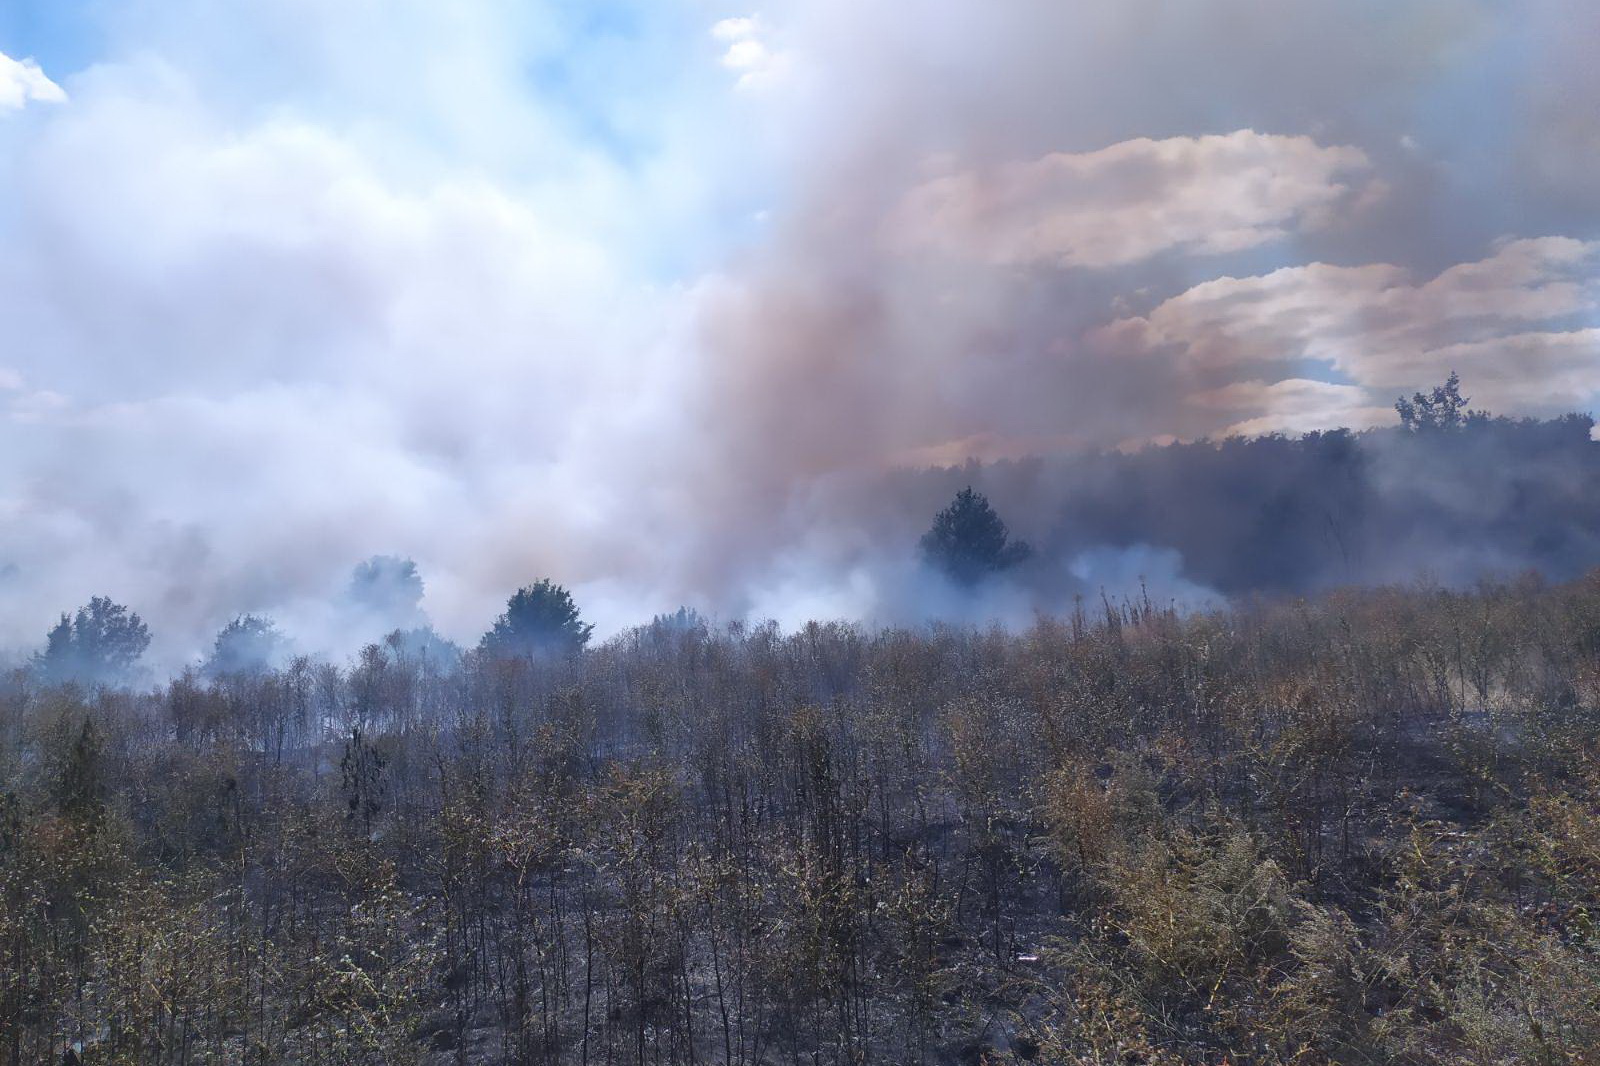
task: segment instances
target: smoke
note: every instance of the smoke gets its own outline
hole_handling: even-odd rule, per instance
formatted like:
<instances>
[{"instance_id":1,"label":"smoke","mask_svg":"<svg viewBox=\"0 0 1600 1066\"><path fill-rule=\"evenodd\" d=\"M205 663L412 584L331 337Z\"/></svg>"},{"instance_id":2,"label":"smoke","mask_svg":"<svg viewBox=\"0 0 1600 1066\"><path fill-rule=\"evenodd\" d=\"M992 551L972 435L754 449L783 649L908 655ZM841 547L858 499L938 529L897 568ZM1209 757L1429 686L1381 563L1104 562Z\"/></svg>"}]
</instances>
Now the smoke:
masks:
<instances>
[{"instance_id":1,"label":"smoke","mask_svg":"<svg viewBox=\"0 0 1600 1066\"><path fill-rule=\"evenodd\" d=\"M425 585L413 561L392 556L375 556L356 567L351 577L347 600L353 610L369 616L384 630L420 628L428 623L421 605L425 592Z\"/></svg>"},{"instance_id":2,"label":"smoke","mask_svg":"<svg viewBox=\"0 0 1600 1066\"><path fill-rule=\"evenodd\" d=\"M685 603L716 617L1022 618L1140 576L1202 601L1212 567L1159 543L1062 540L1024 584L998 585L979 602L950 597L915 566L914 541L962 475L914 478L895 470L1222 434L1381 423L1394 396L1459 370L1480 404L1537 415L1593 405L1600 350L1594 77L1570 27L1594 16L1577 0L1157 4L1150 0L889 3L817 0L726 10L690 3L524 4L124 3L81 10L81 49L1 37L0 130L0 646L33 647L58 611L107 593L148 618L165 662L193 659L239 613L269 614L303 643L348 650L374 627L341 616L352 565L379 552L414 560L427 585L419 609L446 635L470 644L516 588L546 574L569 586L602 635ZM1035 484L991 493L1019 535L1050 543L1062 500Z\"/></svg>"}]
</instances>

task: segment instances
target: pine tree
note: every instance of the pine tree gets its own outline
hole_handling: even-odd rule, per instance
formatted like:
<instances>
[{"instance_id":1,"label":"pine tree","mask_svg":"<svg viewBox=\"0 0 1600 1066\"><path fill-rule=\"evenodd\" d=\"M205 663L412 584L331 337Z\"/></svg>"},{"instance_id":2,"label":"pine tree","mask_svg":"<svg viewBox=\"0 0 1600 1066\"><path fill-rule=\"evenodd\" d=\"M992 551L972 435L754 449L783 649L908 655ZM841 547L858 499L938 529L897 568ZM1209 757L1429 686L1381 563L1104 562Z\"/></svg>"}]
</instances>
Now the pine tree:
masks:
<instances>
[{"instance_id":1,"label":"pine tree","mask_svg":"<svg viewBox=\"0 0 1600 1066\"><path fill-rule=\"evenodd\" d=\"M555 654L574 654L582 650L588 642L593 626L583 622L569 591L545 578L533 585L521 589L509 599L506 612L497 619L491 631L483 637L479 647L493 657L530 657Z\"/></svg>"},{"instance_id":2,"label":"pine tree","mask_svg":"<svg viewBox=\"0 0 1600 1066\"><path fill-rule=\"evenodd\" d=\"M986 578L1020 564L1033 554L1027 542L1010 540L1006 526L984 496L976 492L969 486L958 493L951 504L937 515L931 528L920 541L924 559L960 585L974 586Z\"/></svg>"}]
</instances>

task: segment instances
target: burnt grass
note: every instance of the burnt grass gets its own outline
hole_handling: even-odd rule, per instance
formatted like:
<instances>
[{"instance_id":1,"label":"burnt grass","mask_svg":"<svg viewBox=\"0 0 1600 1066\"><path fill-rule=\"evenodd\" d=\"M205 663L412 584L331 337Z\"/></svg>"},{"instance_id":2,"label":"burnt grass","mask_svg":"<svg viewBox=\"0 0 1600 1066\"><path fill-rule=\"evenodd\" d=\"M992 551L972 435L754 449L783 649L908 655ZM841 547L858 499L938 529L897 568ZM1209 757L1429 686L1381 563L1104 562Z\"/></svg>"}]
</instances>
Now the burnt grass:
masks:
<instances>
[{"instance_id":1,"label":"burnt grass","mask_svg":"<svg viewBox=\"0 0 1600 1066\"><path fill-rule=\"evenodd\" d=\"M1600 951L1590 916L1600 901L1600 577L1552 586L1530 579L1454 591L1426 586L1336 592L1187 616L1144 601L1006 631L653 625L560 660L468 658L456 669L381 647L347 668L312 663L138 690L44 686L20 671L4 685L0 713L0 1062L22 1063L1450 1063L1593 1062L1600 1046Z\"/></svg>"}]
</instances>

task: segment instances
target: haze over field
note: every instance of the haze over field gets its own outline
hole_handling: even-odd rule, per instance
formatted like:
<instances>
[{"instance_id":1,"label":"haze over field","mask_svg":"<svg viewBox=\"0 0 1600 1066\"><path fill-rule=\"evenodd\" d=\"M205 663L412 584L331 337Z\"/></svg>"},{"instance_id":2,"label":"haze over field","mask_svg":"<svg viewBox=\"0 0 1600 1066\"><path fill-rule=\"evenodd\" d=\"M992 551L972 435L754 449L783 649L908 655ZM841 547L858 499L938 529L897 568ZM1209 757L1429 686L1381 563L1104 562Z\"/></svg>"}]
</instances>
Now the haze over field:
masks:
<instances>
[{"instance_id":1,"label":"haze over field","mask_svg":"<svg viewBox=\"0 0 1600 1066\"><path fill-rule=\"evenodd\" d=\"M309 639L337 641L343 622L328 606L358 561L380 552L414 558L427 582L423 608L446 635L474 640L519 585L549 574L571 587L602 635L684 602L721 617L843 615L882 620L941 608L921 594L911 547L950 485L905 488L889 470L1213 436L1391 424L1393 399L1460 371L1476 407L1538 417L1593 409L1600 390L1600 8L1583 0L1156 4L1142 0L771 1L755 9L694 2L244 0L14 0L0 7L0 647L35 647L59 611L105 593L147 617L167 661L188 657L240 611L268 612ZM1059 515L1020 491L995 503L1070 587L1160 570L1175 594L1207 592L1192 564L1165 547L1050 537Z\"/></svg>"},{"instance_id":2,"label":"haze over field","mask_svg":"<svg viewBox=\"0 0 1600 1066\"><path fill-rule=\"evenodd\" d=\"M1581 0L0 0L0 1066L1106 1066L1431 1066L1600 1063L1600 3Z\"/></svg>"}]
</instances>

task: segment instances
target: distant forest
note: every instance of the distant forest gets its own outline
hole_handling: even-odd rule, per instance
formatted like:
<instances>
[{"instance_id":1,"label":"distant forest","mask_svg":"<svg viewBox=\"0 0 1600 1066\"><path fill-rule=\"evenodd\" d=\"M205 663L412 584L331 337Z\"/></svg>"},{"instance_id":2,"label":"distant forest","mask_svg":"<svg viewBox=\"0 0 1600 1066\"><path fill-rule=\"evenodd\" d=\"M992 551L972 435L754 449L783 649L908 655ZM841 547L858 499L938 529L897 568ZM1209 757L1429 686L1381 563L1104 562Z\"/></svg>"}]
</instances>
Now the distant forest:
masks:
<instances>
[{"instance_id":1,"label":"distant forest","mask_svg":"<svg viewBox=\"0 0 1600 1066\"><path fill-rule=\"evenodd\" d=\"M1183 578L1227 596L1303 592L1354 584L1406 582L1421 574L1452 585L1529 570L1563 581L1600 564L1600 444L1592 440L1593 418L1574 413L1548 421L1468 416L1450 428L1347 430L1183 443L1137 450L979 464L903 475L892 505L913 510L968 483L985 493L1013 527L1027 531L1035 551L1027 581L1059 581L1051 568L1094 548L1139 546L1174 549L1181 557Z\"/></svg>"},{"instance_id":2,"label":"distant forest","mask_svg":"<svg viewBox=\"0 0 1600 1066\"><path fill-rule=\"evenodd\" d=\"M1600 566L1600 448L1593 416L1575 413L1548 420L1506 418L1468 409L1454 374L1442 387L1398 402L1400 425L1389 428L1243 437L896 472L839 486L815 522L845 525L875 546L873 560L918 558L949 581L957 602L980 586L1000 581L1023 593L1030 610L1052 615L1069 611L1076 600L1137 595L1143 565L1171 570L1161 576L1204 594L1191 607L1238 597L1296 595L1341 588L1428 581L1456 589L1528 573L1563 582ZM31 664L57 680L110 681L125 679L152 639L137 607L97 597L42 635ZM376 555L358 566L334 608L348 630L431 649L441 661L454 661L464 650L434 631L423 608L423 579L412 559ZM568 590L544 578L510 594L506 611L476 645L495 654L525 652L544 641L584 646L592 630ZM200 664L213 672L233 658L283 665L294 653L325 650L300 646L267 615L239 614L224 627ZM888 605L884 615L895 624L914 624L928 617L921 602ZM972 612L952 611L948 595L933 617L983 623L984 600L974 597ZM1128 552L1128 564L1110 575L1078 562Z\"/></svg>"}]
</instances>

